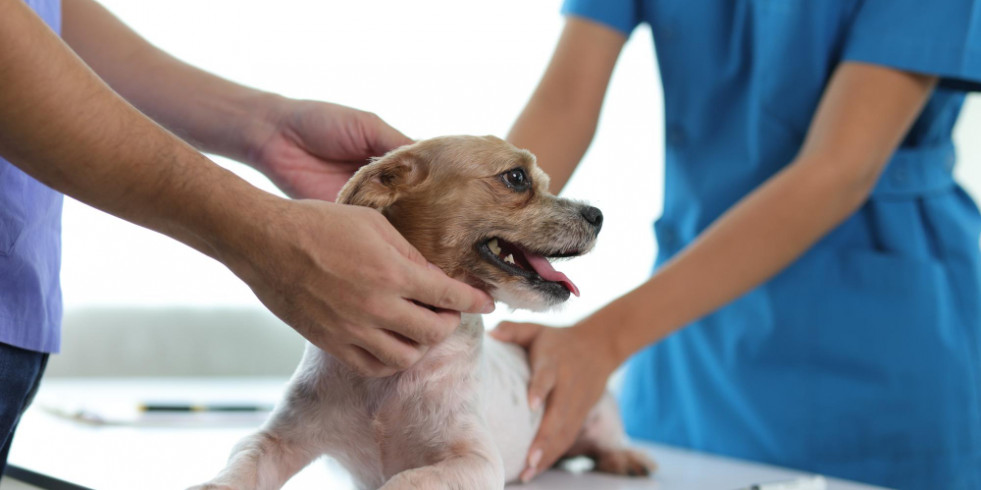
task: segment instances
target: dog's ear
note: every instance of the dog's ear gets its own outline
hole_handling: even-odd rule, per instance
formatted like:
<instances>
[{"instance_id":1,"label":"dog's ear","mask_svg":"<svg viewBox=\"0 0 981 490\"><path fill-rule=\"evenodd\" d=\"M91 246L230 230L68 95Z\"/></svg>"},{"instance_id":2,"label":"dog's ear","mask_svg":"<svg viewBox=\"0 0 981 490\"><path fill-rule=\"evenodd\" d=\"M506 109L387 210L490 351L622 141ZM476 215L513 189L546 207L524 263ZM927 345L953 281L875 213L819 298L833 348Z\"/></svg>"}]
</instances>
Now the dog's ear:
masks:
<instances>
[{"instance_id":1,"label":"dog's ear","mask_svg":"<svg viewBox=\"0 0 981 490\"><path fill-rule=\"evenodd\" d=\"M340 203L370 207L380 211L390 206L403 196L407 190L421 182L425 177L426 171L422 160L416 155L409 151L402 149L390 153L358 170L340 191L336 202Z\"/></svg>"}]
</instances>

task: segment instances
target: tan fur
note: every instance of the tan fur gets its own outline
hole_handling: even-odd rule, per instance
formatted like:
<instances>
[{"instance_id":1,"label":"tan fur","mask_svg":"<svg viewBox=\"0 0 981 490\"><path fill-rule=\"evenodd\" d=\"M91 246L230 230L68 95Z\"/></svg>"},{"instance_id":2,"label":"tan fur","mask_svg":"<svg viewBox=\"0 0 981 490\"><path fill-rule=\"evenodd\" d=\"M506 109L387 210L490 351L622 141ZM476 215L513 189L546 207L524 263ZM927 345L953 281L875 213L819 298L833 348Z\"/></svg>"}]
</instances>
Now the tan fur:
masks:
<instances>
[{"instance_id":1,"label":"tan fur","mask_svg":"<svg viewBox=\"0 0 981 490\"><path fill-rule=\"evenodd\" d=\"M580 203L557 198L548 192L549 177L537 167L534 155L525 150L520 150L496 137L451 136L431 139L397 150L358 172L340 192L337 202L368 206L380 210L401 234L429 260L450 275L477 287L491 289L509 286L520 287L520 279L509 275L483 260L473 247L484 239L496 236L541 252L557 252L576 249L581 255L591 248L595 234L591 226L580 218ZM500 174L516 167L523 167L534 185L530 193L511 192L501 181ZM528 308L534 305L523 302L512 306Z\"/></svg>"},{"instance_id":2,"label":"tan fur","mask_svg":"<svg viewBox=\"0 0 981 490\"><path fill-rule=\"evenodd\" d=\"M485 338L480 316L464 314L459 329L409 369L387 378L362 378L328 355L309 344L282 403L258 433L238 443L226 468L211 482L199 488L278 488L293 474L321 453L334 457L349 470L360 489L500 489L523 469L528 448L541 420L541 411L531 412L526 398L529 373L526 354L519 348ZM489 292L496 299L515 307L543 309L566 300L569 292L553 283L510 273L487 258L486 243L496 237L542 255L578 255L592 249L600 224L586 217L589 206L550 195L547 176L536 166L534 156L495 137L452 136L423 141L393 152L361 169L340 192L339 202L372 207L378 210L430 261L450 275ZM655 467L643 454L627 449L622 427L612 398L607 397L593 411L570 454L585 454L597 460L599 470L625 474L646 474ZM520 167L531 180L529 188L520 191L506 182L505 173Z\"/></svg>"}]
</instances>

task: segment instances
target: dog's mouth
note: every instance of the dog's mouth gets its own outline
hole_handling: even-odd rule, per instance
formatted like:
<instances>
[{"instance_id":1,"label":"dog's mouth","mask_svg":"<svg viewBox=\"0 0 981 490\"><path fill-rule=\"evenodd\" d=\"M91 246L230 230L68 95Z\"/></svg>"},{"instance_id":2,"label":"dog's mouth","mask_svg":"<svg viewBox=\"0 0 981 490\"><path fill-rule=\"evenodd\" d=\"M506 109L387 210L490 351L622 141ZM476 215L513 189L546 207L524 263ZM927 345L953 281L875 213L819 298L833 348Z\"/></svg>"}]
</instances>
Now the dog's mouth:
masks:
<instances>
[{"instance_id":1,"label":"dog's mouth","mask_svg":"<svg viewBox=\"0 0 981 490\"><path fill-rule=\"evenodd\" d=\"M522 277L530 282L544 286L548 289L561 288L562 293L567 299L569 292L578 297L580 293L577 287L565 274L554 269L549 261L551 259L577 256L582 254L580 250L563 250L535 252L516 244L495 237L482 242L478 247L479 252L485 260L511 275Z\"/></svg>"}]
</instances>

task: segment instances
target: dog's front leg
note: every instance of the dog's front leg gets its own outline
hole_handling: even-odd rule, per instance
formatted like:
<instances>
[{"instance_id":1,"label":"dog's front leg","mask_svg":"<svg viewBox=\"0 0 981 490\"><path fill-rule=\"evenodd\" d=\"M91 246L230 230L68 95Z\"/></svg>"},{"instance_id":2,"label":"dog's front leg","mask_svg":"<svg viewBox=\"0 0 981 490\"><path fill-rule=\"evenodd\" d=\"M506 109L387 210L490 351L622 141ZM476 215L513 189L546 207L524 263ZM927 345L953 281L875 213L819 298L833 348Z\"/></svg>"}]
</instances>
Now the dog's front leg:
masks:
<instances>
[{"instance_id":1,"label":"dog's front leg","mask_svg":"<svg viewBox=\"0 0 981 490\"><path fill-rule=\"evenodd\" d=\"M430 465L402 471L391 478L380 490L502 490L505 483L503 464L499 453L487 431L482 429L476 435L472 429L459 433L457 438L446 442L446 447L452 448L445 458Z\"/></svg>"},{"instance_id":2,"label":"dog's front leg","mask_svg":"<svg viewBox=\"0 0 981 490\"><path fill-rule=\"evenodd\" d=\"M193 489L224 490L269 490L281 488L285 482L323 452L324 444L318 437L319 431L312 430L320 413L310 407L319 405L319 400L303 395L312 391L301 383L293 382L287 391L286 399L273 413L270 418L259 431L244 438L235 445L225 468L211 481Z\"/></svg>"},{"instance_id":3,"label":"dog's front leg","mask_svg":"<svg viewBox=\"0 0 981 490\"><path fill-rule=\"evenodd\" d=\"M204 485L193 487L189 490L255 490L278 489L291 477L318 456L318 452L306 449L303 444L299 444L269 430L263 430L241 440L234 448L226 466L214 479Z\"/></svg>"}]
</instances>

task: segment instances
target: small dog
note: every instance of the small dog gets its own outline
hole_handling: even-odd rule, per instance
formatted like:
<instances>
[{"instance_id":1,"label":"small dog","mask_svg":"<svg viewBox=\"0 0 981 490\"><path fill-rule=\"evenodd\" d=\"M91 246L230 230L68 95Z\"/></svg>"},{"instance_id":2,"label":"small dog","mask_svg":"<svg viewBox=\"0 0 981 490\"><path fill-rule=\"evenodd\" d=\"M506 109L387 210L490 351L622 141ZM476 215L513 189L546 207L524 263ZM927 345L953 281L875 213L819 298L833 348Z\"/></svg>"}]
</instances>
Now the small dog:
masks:
<instances>
[{"instance_id":1,"label":"small dog","mask_svg":"<svg viewBox=\"0 0 981 490\"><path fill-rule=\"evenodd\" d=\"M526 353L520 348L485 337L481 316L464 314L457 330L410 369L386 378L363 378L318 348L309 344L282 401L260 431L237 444L227 466L213 481L199 488L275 489L316 458L326 453L348 469L360 489L500 489L519 475L543 413L530 411L526 397L530 374ZM489 292L495 299L516 308L544 309L563 302L579 291L573 283L549 264L547 258L578 256L592 249L603 220L599 209L549 194L547 177L536 165L534 155L495 137L454 136L429 139L394 151L359 170L340 192L338 202L377 208L423 256L451 276ZM621 422L613 399L607 394L593 409L568 456L585 455L594 459L598 470L617 474L646 475L656 467L644 454L627 448Z\"/></svg>"}]
</instances>

